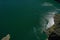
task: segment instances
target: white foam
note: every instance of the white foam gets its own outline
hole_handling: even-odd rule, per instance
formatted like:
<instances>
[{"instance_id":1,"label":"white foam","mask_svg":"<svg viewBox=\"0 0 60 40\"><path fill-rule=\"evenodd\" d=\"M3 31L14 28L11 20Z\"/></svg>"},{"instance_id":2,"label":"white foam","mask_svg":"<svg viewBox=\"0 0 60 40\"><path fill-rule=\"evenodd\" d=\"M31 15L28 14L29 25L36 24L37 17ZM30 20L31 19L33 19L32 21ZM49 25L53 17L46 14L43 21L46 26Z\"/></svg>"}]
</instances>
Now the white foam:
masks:
<instances>
[{"instance_id":1,"label":"white foam","mask_svg":"<svg viewBox=\"0 0 60 40\"><path fill-rule=\"evenodd\" d=\"M46 18L48 19L48 23L46 29L50 28L53 24L54 26L54 17L53 19L54 15L58 12L54 11L55 12L49 12L48 11L49 15L48 14Z\"/></svg>"},{"instance_id":2,"label":"white foam","mask_svg":"<svg viewBox=\"0 0 60 40\"><path fill-rule=\"evenodd\" d=\"M44 6L53 6L53 4L46 2L45 2L41 5Z\"/></svg>"}]
</instances>

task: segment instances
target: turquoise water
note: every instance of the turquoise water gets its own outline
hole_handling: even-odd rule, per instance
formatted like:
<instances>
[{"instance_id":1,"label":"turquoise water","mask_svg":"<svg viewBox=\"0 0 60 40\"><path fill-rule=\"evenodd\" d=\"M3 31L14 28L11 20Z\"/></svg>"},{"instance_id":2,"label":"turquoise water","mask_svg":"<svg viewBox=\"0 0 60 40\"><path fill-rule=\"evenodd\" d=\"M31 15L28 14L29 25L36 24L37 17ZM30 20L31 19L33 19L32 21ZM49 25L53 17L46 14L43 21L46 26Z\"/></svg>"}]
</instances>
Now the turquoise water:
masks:
<instances>
[{"instance_id":1,"label":"turquoise water","mask_svg":"<svg viewBox=\"0 0 60 40\"><path fill-rule=\"evenodd\" d=\"M45 40L47 36L46 35L45 33L41 33L41 31L43 26L40 23L42 21L42 19L44 19L43 17L49 13L46 13L49 10L49 11L53 11L55 9L51 7L43 7L41 5L43 2L49 2L51 3L58 8L60 7L60 4L58 4L57 2L55 2L53 0L0 0L0 39L9 33L11 35L11 39L10 40ZM34 29L33 28L35 27L37 31L37 32L34 32ZM40 30L37 29L40 28ZM42 19L41 19L42 18ZM43 23L42 23L43 24Z\"/></svg>"}]
</instances>

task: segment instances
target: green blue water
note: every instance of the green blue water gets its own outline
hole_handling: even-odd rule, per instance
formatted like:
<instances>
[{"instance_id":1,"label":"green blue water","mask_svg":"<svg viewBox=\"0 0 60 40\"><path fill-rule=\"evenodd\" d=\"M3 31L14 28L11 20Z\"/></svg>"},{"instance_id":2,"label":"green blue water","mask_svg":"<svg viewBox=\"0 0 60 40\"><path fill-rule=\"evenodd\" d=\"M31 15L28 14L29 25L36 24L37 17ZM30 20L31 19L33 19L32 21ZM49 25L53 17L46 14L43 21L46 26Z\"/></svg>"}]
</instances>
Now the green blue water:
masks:
<instances>
[{"instance_id":1,"label":"green blue water","mask_svg":"<svg viewBox=\"0 0 60 40\"><path fill-rule=\"evenodd\" d=\"M47 8L41 6L42 3L45 2L50 2L51 3L58 8L60 8L60 4L56 2L55 2L52 0L0 0L0 39L9 33L11 35L11 39L9 40L45 40L47 36L45 35L47 34L39 32L43 29L42 28L42 25L39 23L43 20L41 18L49 13L45 13L49 10L54 10L54 8L47 7L49 8L45 7ZM37 32L38 33L34 32L34 29L32 28L36 27L37 29L40 28L40 31Z\"/></svg>"}]
</instances>

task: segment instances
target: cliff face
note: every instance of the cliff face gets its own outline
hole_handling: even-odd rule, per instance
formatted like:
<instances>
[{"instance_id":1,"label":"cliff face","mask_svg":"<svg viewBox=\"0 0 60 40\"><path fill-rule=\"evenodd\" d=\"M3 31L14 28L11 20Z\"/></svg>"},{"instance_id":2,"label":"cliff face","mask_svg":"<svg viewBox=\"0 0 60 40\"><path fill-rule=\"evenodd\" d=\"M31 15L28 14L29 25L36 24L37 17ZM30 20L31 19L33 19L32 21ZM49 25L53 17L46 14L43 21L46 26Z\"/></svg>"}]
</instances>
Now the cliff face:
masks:
<instances>
[{"instance_id":1,"label":"cliff face","mask_svg":"<svg viewBox=\"0 0 60 40\"><path fill-rule=\"evenodd\" d=\"M55 14L54 19L55 24L57 27L60 23L60 14Z\"/></svg>"},{"instance_id":2,"label":"cliff face","mask_svg":"<svg viewBox=\"0 0 60 40\"><path fill-rule=\"evenodd\" d=\"M53 39L55 40L60 38L60 14L55 14L55 16L54 16L54 25L48 29L47 28L48 40L53 40ZM56 38L56 39L55 38Z\"/></svg>"},{"instance_id":3,"label":"cliff face","mask_svg":"<svg viewBox=\"0 0 60 40\"><path fill-rule=\"evenodd\" d=\"M48 29L47 30L47 34L49 35L53 32L54 32L59 35L60 35L60 14L55 14L54 19L54 25Z\"/></svg>"}]
</instances>

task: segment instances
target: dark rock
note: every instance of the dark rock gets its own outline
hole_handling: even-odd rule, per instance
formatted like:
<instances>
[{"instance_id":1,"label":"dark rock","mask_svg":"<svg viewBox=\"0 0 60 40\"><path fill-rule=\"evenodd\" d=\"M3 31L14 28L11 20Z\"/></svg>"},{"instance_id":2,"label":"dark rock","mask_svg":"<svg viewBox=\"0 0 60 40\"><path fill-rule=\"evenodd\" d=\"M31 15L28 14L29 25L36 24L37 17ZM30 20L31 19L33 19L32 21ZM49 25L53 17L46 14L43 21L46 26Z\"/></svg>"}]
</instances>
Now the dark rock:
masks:
<instances>
[{"instance_id":1,"label":"dark rock","mask_svg":"<svg viewBox=\"0 0 60 40\"><path fill-rule=\"evenodd\" d=\"M48 38L48 40L60 40L60 36L53 32L53 33L50 34Z\"/></svg>"},{"instance_id":2,"label":"dark rock","mask_svg":"<svg viewBox=\"0 0 60 40\"><path fill-rule=\"evenodd\" d=\"M54 0L59 3L60 3L60 0Z\"/></svg>"}]
</instances>

